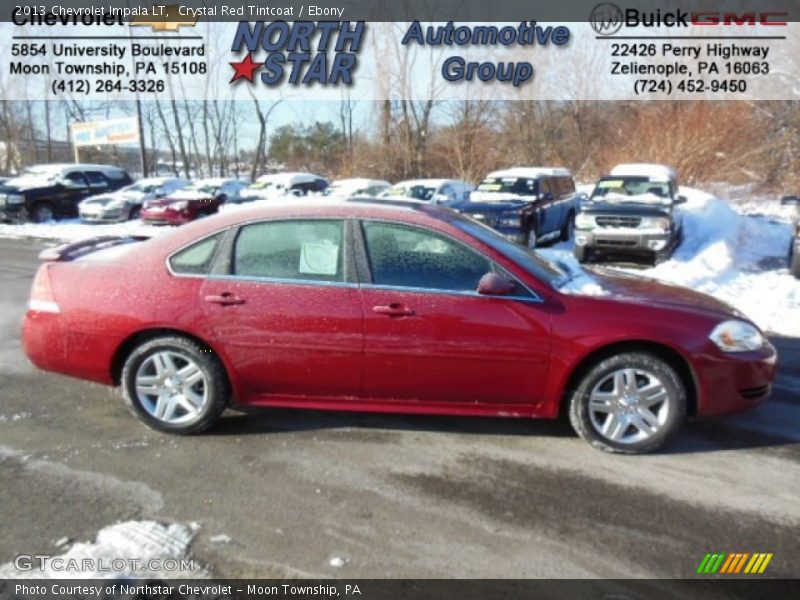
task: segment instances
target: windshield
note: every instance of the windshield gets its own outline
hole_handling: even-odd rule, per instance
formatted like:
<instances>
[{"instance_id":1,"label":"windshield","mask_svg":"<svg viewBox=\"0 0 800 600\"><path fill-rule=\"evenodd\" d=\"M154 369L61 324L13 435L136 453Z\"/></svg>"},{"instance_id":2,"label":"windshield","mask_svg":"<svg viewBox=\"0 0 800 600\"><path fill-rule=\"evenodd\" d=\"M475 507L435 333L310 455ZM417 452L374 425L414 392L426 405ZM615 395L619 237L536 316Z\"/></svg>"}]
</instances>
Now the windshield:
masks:
<instances>
[{"instance_id":1,"label":"windshield","mask_svg":"<svg viewBox=\"0 0 800 600\"><path fill-rule=\"evenodd\" d=\"M21 175L21 177L26 177L44 179L52 179L60 175L61 171L60 169L54 169L49 166L33 166L25 169Z\"/></svg>"},{"instance_id":2,"label":"windshield","mask_svg":"<svg viewBox=\"0 0 800 600\"><path fill-rule=\"evenodd\" d=\"M536 179L509 177L492 177L483 180L476 190L480 192L501 193L506 193L518 195L524 195L535 196L537 192Z\"/></svg>"},{"instance_id":3,"label":"windshield","mask_svg":"<svg viewBox=\"0 0 800 600\"><path fill-rule=\"evenodd\" d=\"M569 279L570 275L553 263L536 252L509 241L489 227L475 221L463 217L453 221L453 225L476 238L506 256L534 277L551 285L556 288Z\"/></svg>"},{"instance_id":4,"label":"windshield","mask_svg":"<svg viewBox=\"0 0 800 600\"><path fill-rule=\"evenodd\" d=\"M404 197L427 201L431 200L437 188L427 185L420 184L416 185L402 185L394 186L385 192L385 196Z\"/></svg>"},{"instance_id":5,"label":"windshield","mask_svg":"<svg viewBox=\"0 0 800 600\"><path fill-rule=\"evenodd\" d=\"M158 189L159 185L151 183L145 183L139 182L126 187L121 190L123 192L140 192L145 194L149 194Z\"/></svg>"},{"instance_id":6,"label":"windshield","mask_svg":"<svg viewBox=\"0 0 800 600\"><path fill-rule=\"evenodd\" d=\"M623 198L627 196L637 196L652 195L665 200L671 200L671 187L669 181L652 181L648 178L642 177L608 177L600 180L595 187L591 197L593 199L606 198Z\"/></svg>"},{"instance_id":7,"label":"windshield","mask_svg":"<svg viewBox=\"0 0 800 600\"><path fill-rule=\"evenodd\" d=\"M183 189L187 192L198 192L213 195L220 186L220 185L216 183L204 182L200 181L192 184Z\"/></svg>"}]
</instances>

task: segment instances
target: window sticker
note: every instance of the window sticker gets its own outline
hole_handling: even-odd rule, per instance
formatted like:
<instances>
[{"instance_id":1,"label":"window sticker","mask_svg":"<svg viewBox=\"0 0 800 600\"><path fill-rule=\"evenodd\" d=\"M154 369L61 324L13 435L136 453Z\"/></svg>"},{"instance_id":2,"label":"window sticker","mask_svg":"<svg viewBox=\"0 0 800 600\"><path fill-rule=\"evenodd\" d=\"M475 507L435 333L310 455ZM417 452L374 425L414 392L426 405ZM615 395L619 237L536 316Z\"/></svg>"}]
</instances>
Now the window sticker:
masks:
<instances>
[{"instance_id":1,"label":"window sticker","mask_svg":"<svg viewBox=\"0 0 800 600\"><path fill-rule=\"evenodd\" d=\"M300 274L321 275L337 275L338 266L339 246L335 244L313 242L315 243L303 243L301 249L300 262L298 270Z\"/></svg>"}]
</instances>

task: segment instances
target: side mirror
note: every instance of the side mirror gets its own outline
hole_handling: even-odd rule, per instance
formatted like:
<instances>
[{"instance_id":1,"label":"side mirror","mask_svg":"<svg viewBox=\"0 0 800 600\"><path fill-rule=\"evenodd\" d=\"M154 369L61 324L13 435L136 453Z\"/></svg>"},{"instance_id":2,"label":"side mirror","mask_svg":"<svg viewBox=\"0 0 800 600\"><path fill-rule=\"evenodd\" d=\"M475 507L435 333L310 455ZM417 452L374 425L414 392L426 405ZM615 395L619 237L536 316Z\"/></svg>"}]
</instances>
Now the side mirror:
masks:
<instances>
[{"instance_id":1,"label":"side mirror","mask_svg":"<svg viewBox=\"0 0 800 600\"><path fill-rule=\"evenodd\" d=\"M689 200L685 197L687 196L679 195L675 198L674 203L677 205L684 204Z\"/></svg>"},{"instance_id":2,"label":"side mirror","mask_svg":"<svg viewBox=\"0 0 800 600\"><path fill-rule=\"evenodd\" d=\"M782 198L781 203L783 205L796 205L794 206L800 205L800 197L796 196L786 196Z\"/></svg>"},{"instance_id":3,"label":"side mirror","mask_svg":"<svg viewBox=\"0 0 800 600\"><path fill-rule=\"evenodd\" d=\"M435 193L432 197L432 202L436 204L447 203L452 199L446 194L440 193Z\"/></svg>"},{"instance_id":4,"label":"side mirror","mask_svg":"<svg viewBox=\"0 0 800 600\"><path fill-rule=\"evenodd\" d=\"M514 282L492 272L488 272L479 281L477 289L477 293L481 295L494 296L503 296L511 294L515 290L516 286Z\"/></svg>"},{"instance_id":5,"label":"side mirror","mask_svg":"<svg viewBox=\"0 0 800 600\"><path fill-rule=\"evenodd\" d=\"M540 198L545 202L552 202L554 198L552 192L546 192L542 194L541 193Z\"/></svg>"}]
</instances>

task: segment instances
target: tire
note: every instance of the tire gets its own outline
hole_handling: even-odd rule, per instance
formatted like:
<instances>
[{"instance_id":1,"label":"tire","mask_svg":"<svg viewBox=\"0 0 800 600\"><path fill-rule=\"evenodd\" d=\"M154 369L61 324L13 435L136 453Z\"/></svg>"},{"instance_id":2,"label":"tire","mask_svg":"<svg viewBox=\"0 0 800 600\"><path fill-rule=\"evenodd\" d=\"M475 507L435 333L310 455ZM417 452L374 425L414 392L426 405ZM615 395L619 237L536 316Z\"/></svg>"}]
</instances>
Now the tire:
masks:
<instances>
[{"instance_id":1,"label":"tire","mask_svg":"<svg viewBox=\"0 0 800 600\"><path fill-rule=\"evenodd\" d=\"M573 249L573 253L575 257L579 263L583 263L587 262L588 258L588 252L586 247L576 246Z\"/></svg>"},{"instance_id":2,"label":"tire","mask_svg":"<svg viewBox=\"0 0 800 600\"><path fill-rule=\"evenodd\" d=\"M566 242L570 240L573 236L574 228L574 222L575 216L574 212L570 212L567 217L567 219L564 224L561 231L561 240Z\"/></svg>"},{"instance_id":3,"label":"tire","mask_svg":"<svg viewBox=\"0 0 800 600\"><path fill-rule=\"evenodd\" d=\"M163 336L144 342L133 350L124 363L121 379L123 395L127 406L137 418L153 429L173 434L192 434L204 431L214 424L227 405L231 394L229 382L221 362L211 351L194 341L178 336ZM142 392L143 388L154 393ZM184 381L187 376L193 381Z\"/></svg>"},{"instance_id":4,"label":"tire","mask_svg":"<svg viewBox=\"0 0 800 600\"><path fill-rule=\"evenodd\" d=\"M790 271L795 277L800 278L800 253L794 247L790 260Z\"/></svg>"},{"instance_id":5,"label":"tire","mask_svg":"<svg viewBox=\"0 0 800 600\"><path fill-rule=\"evenodd\" d=\"M133 206L130 210L128 216L128 220L136 220L140 218L141 206Z\"/></svg>"},{"instance_id":6,"label":"tire","mask_svg":"<svg viewBox=\"0 0 800 600\"><path fill-rule=\"evenodd\" d=\"M54 206L49 202L37 202L32 208L30 215L31 221L35 223L42 223L54 220L56 220L56 214Z\"/></svg>"},{"instance_id":7,"label":"tire","mask_svg":"<svg viewBox=\"0 0 800 600\"><path fill-rule=\"evenodd\" d=\"M595 448L607 452L625 454L643 454L659 448L679 429L686 415L687 397L685 385L672 366L657 356L643 352L624 352L598 361L585 372L569 397L569 420L577 434ZM636 388L625 389L635 380Z\"/></svg>"},{"instance_id":8,"label":"tire","mask_svg":"<svg viewBox=\"0 0 800 600\"><path fill-rule=\"evenodd\" d=\"M530 224L525 238L525 243L526 247L530 250L535 250L538 246L537 241L538 235L537 226L535 222Z\"/></svg>"}]
</instances>

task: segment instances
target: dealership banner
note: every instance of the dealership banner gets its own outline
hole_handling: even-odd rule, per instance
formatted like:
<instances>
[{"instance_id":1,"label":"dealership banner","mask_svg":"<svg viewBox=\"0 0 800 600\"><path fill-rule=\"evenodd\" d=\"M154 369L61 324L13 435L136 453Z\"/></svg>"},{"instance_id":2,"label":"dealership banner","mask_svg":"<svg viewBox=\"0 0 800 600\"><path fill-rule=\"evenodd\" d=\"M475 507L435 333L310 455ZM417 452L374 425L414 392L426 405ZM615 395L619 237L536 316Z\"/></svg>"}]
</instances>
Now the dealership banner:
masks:
<instances>
[{"instance_id":1,"label":"dealership banner","mask_svg":"<svg viewBox=\"0 0 800 600\"><path fill-rule=\"evenodd\" d=\"M312 97L316 100L409 100L791 100L800 98L800 31L797 2L684 2L666 7L656 2L576 2L560 7L555 3L509 2L496 6L467 0L454 12L451 3L414 1L402 2L249 3L245 1L154 3L150 0L83 5L76 2L6 5L0 29L4 41L0 55L0 98L7 100L240 100Z\"/></svg>"},{"instance_id":2,"label":"dealership banner","mask_svg":"<svg viewBox=\"0 0 800 600\"><path fill-rule=\"evenodd\" d=\"M84 146L117 145L135 143L139 141L139 133L138 122L136 118L121 118L92 122L75 122L70 124L72 139L74 146Z\"/></svg>"}]
</instances>

